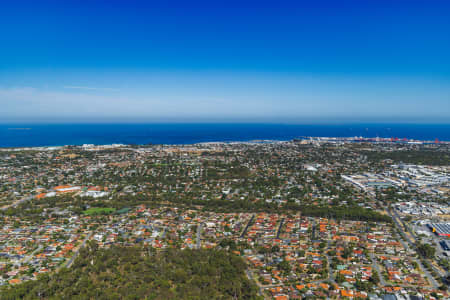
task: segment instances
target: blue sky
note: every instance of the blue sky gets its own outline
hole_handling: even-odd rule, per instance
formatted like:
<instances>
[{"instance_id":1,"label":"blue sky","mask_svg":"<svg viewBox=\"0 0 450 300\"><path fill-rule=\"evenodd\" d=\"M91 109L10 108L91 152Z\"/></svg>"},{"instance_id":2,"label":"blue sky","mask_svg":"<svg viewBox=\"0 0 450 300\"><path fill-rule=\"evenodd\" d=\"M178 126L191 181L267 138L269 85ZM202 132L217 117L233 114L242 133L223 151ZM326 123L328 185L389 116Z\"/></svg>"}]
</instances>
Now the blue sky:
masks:
<instances>
[{"instance_id":1,"label":"blue sky","mask_svg":"<svg viewBox=\"0 0 450 300\"><path fill-rule=\"evenodd\" d=\"M168 121L187 122L288 122L292 123L341 122L450 122L450 1L440 1L178 1L3 1L0 14L0 122L112 122L164 122Z\"/></svg>"}]
</instances>

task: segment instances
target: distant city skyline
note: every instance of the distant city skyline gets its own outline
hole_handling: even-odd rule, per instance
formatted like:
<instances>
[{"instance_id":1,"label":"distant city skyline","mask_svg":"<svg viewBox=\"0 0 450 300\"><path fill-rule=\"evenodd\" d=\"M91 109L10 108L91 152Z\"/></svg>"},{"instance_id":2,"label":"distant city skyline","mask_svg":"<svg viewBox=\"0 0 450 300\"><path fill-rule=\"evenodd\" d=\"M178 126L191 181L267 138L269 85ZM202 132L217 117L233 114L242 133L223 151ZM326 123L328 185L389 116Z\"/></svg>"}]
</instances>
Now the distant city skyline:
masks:
<instances>
[{"instance_id":1,"label":"distant city skyline","mask_svg":"<svg viewBox=\"0 0 450 300\"><path fill-rule=\"evenodd\" d=\"M450 123L450 1L320 1L313 3L296 1L276 2L250 2L228 1L224 3L174 1L165 3L137 1L115 2L94 1L82 4L74 1L16 1L2 4L0 19L0 123L60 122L239 122L280 123L391 122L420 123Z\"/></svg>"}]
</instances>

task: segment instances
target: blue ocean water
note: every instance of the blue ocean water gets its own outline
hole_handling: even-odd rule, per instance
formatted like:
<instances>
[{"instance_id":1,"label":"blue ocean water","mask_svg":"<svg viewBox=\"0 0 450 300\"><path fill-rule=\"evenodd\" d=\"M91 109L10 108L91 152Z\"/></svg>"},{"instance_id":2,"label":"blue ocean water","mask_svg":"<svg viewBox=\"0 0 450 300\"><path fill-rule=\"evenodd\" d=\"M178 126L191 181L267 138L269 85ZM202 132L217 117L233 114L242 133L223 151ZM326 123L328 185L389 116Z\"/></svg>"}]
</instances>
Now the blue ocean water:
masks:
<instances>
[{"instance_id":1,"label":"blue ocean water","mask_svg":"<svg viewBox=\"0 0 450 300\"><path fill-rule=\"evenodd\" d=\"M437 138L444 141L450 141L450 124L350 124L328 125L297 125L275 124L19 124L0 124L0 147L21 147L96 144L110 144L114 143L133 144L189 144L201 142L224 141L245 141L258 139L289 140L303 136L352 137L356 136L371 137L394 137L423 140L433 140Z\"/></svg>"}]
</instances>

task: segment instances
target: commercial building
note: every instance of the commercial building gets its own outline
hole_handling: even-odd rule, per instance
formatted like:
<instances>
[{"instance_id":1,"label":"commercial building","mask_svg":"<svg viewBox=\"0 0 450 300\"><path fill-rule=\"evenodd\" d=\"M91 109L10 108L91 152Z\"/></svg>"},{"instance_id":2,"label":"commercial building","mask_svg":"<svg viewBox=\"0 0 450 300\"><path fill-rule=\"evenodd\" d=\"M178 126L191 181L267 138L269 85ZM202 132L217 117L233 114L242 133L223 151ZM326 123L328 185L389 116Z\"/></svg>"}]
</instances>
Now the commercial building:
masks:
<instances>
[{"instance_id":1,"label":"commercial building","mask_svg":"<svg viewBox=\"0 0 450 300\"><path fill-rule=\"evenodd\" d=\"M450 223L431 223L427 225L433 233L434 232L436 235L441 236L445 236L450 237Z\"/></svg>"}]
</instances>

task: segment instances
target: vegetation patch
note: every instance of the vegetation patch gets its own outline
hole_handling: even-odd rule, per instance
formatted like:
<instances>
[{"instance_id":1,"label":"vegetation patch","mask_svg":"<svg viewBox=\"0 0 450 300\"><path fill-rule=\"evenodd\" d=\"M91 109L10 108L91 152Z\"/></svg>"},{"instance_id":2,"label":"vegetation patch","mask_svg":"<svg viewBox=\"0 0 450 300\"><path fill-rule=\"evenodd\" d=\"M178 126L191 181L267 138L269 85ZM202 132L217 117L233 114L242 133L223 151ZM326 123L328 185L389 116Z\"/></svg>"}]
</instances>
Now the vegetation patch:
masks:
<instances>
[{"instance_id":1,"label":"vegetation patch","mask_svg":"<svg viewBox=\"0 0 450 300\"><path fill-rule=\"evenodd\" d=\"M143 247L120 247L114 246L109 249L98 249L97 243L89 242L86 247L81 250L79 256L70 270L65 268L52 276L45 274L35 281L29 281L10 288L5 287L0 291L3 299L175 299L259 299L256 286L248 280L245 274L245 262L239 257L228 252L215 250L181 250L171 249L167 251L159 252Z\"/></svg>"}]
</instances>

